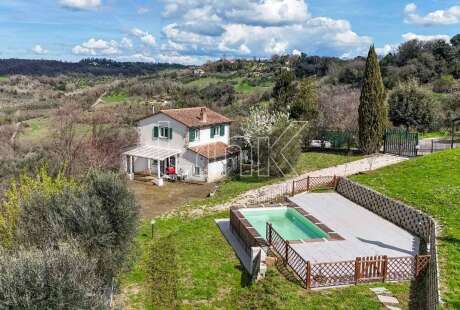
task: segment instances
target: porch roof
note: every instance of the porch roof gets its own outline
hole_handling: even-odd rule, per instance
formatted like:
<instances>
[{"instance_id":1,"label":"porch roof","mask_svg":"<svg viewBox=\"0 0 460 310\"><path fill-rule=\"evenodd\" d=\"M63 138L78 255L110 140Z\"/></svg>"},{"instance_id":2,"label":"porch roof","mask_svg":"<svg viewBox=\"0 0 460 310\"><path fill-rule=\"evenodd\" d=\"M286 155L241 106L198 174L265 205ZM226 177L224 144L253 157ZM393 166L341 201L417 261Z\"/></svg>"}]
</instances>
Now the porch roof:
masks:
<instances>
[{"instance_id":1,"label":"porch roof","mask_svg":"<svg viewBox=\"0 0 460 310\"><path fill-rule=\"evenodd\" d=\"M145 146L140 146L134 149L132 149L123 153L123 155L127 155L132 156L144 158L158 160L163 160L170 157L181 153L181 151L179 150L163 148L157 146L151 145L143 145Z\"/></svg>"}]
</instances>

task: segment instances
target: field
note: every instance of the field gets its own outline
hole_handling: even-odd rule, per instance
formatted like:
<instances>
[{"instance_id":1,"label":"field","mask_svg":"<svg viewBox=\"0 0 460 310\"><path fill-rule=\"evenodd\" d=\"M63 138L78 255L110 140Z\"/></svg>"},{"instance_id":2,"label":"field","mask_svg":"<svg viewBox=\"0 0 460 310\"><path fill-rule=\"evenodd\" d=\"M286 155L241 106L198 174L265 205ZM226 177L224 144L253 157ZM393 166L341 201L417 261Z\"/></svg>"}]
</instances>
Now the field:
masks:
<instances>
[{"instance_id":1,"label":"field","mask_svg":"<svg viewBox=\"0 0 460 310\"><path fill-rule=\"evenodd\" d=\"M8 76L0 75L0 81L8 81L9 79L9 77Z\"/></svg>"},{"instance_id":2,"label":"field","mask_svg":"<svg viewBox=\"0 0 460 310\"><path fill-rule=\"evenodd\" d=\"M438 248L441 271L442 296L449 308L460 309L460 204L460 148L430 155L405 162L401 164L386 168L364 175L357 176L352 179L369 186L389 196L405 202L435 217L441 224L443 229Z\"/></svg>"},{"instance_id":3,"label":"field","mask_svg":"<svg viewBox=\"0 0 460 310\"><path fill-rule=\"evenodd\" d=\"M200 88L204 88L212 84L222 83L226 82L233 85L235 89L235 91L239 93L246 94L257 92L270 91L273 86L272 82L266 82L256 86L250 85L245 79L241 77L226 79L225 79L212 76L200 78L186 84L186 85Z\"/></svg>"},{"instance_id":4,"label":"field","mask_svg":"<svg viewBox=\"0 0 460 310\"><path fill-rule=\"evenodd\" d=\"M20 142L25 143L40 143L44 139L50 138L52 136L54 128L52 122L54 121L48 117L41 117L28 120L24 122L25 126L17 137ZM90 126L83 124L78 124L76 131L78 135L82 136L90 132Z\"/></svg>"}]
</instances>

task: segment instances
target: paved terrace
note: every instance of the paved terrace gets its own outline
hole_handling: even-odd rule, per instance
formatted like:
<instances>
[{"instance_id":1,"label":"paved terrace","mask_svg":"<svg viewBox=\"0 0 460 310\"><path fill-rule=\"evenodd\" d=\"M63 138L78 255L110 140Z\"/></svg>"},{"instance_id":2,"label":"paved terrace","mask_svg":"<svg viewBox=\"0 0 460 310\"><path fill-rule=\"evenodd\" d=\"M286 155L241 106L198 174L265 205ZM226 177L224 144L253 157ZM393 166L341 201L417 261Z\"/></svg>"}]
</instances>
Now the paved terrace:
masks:
<instances>
[{"instance_id":1,"label":"paved terrace","mask_svg":"<svg viewBox=\"0 0 460 310\"><path fill-rule=\"evenodd\" d=\"M313 263L333 262L354 260L356 257L385 255L392 257L413 256L419 253L419 238L390 222L345 198L337 193L303 193L290 198L292 202L299 206L340 235L344 240L315 242L292 244L293 248L303 257Z\"/></svg>"}]
</instances>

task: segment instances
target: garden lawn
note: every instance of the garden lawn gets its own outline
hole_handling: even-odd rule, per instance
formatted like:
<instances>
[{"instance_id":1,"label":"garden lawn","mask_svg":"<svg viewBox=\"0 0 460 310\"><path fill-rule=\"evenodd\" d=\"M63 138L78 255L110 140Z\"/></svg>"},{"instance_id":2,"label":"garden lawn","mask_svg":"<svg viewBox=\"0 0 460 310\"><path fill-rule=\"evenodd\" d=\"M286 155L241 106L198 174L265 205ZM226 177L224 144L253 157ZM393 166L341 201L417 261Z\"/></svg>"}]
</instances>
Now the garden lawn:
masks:
<instances>
[{"instance_id":1,"label":"garden lawn","mask_svg":"<svg viewBox=\"0 0 460 310\"><path fill-rule=\"evenodd\" d=\"M306 291L296 282L291 282L273 267L269 270L266 278L251 286L247 285L247 278L232 250L215 223L214 219L227 217L229 213L225 212L195 219L177 217L158 220L155 226L155 238L169 236L169 241L174 244L175 251L155 255L162 256L162 260L170 260L172 255L176 257L177 291L177 301L180 309L322 309L383 309L374 293L370 291L369 287L385 286L398 298L403 309L408 309L409 283L364 285L318 291ZM146 275L147 265L147 250L151 241L151 232L149 224L145 223L141 227L136 240L137 255L133 256L133 268L121 276L119 280L121 292L117 305L132 309L154 309L149 300L147 286L148 280ZM163 308L169 308L167 304Z\"/></svg>"},{"instance_id":2,"label":"garden lawn","mask_svg":"<svg viewBox=\"0 0 460 310\"><path fill-rule=\"evenodd\" d=\"M418 158L352 178L357 181L391 197L398 199L435 217L443 226L442 236L439 241L438 252L441 269L441 279L442 297L448 308L460 309L460 149L454 149Z\"/></svg>"}]
</instances>

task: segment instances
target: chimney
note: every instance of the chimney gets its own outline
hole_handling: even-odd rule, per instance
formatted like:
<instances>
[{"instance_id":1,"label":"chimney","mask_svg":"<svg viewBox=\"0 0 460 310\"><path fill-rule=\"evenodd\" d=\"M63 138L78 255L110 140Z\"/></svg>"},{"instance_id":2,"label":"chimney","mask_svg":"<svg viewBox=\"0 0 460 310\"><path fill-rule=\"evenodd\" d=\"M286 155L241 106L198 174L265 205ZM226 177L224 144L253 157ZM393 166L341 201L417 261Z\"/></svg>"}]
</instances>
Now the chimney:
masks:
<instances>
[{"instance_id":1,"label":"chimney","mask_svg":"<svg viewBox=\"0 0 460 310\"><path fill-rule=\"evenodd\" d=\"M207 111L205 107L201 108L201 110L200 117L202 122L206 123L207 121Z\"/></svg>"}]
</instances>

